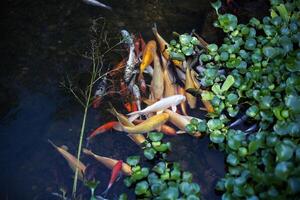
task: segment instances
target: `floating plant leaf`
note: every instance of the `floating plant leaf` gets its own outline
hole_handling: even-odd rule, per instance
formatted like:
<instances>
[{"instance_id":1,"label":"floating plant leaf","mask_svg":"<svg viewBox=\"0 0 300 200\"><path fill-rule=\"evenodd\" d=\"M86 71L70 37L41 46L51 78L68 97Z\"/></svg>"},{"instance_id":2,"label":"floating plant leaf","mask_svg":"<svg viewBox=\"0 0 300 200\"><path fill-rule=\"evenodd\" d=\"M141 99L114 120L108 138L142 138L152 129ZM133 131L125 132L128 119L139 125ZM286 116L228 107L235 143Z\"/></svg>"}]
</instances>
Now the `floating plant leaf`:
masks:
<instances>
[{"instance_id":1,"label":"floating plant leaf","mask_svg":"<svg viewBox=\"0 0 300 200\"><path fill-rule=\"evenodd\" d=\"M159 174L163 174L165 172L166 168L166 163L164 162L160 162L153 167L153 171L154 171Z\"/></svg>"},{"instance_id":2,"label":"floating plant leaf","mask_svg":"<svg viewBox=\"0 0 300 200\"><path fill-rule=\"evenodd\" d=\"M224 141L225 137L221 132L217 132L215 131L211 133L210 136L210 140L215 143L222 143Z\"/></svg>"},{"instance_id":3,"label":"floating plant leaf","mask_svg":"<svg viewBox=\"0 0 300 200\"><path fill-rule=\"evenodd\" d=\"M138 183L137 184L135 188L135 194L137 195L141 195L146 193L149 187L148 182L146 181L142 181Z\"/></svg>"},{"instance_id":4,"label":"floating plant leaf","mask_svg":"<svg viewBox=\"0 0 300 200\"><path fill-rule=\"evenodd\" d=\"M177 200L179 196L179 193L178 188L174 187L170 187L168 188L164 191L161 193L160 198L163 199L173 200Z\"/></svg>"},{"instance_id":5,"label":"floating plant leaf","mask_svg":"<svg viewBox=\"0 0 300 200\"><path fill-rule=\"evenodd\" d=\"M187 34L183 34L179 36L179 40L181 45L184 46L188 45L192 40L192 36L191 36Z\"/></svg>"},{"instance_id":6,"label":"floating plant leaf","mask_svg":"<svg viewBox=\"0 0 300 200\"><path fill-rule=\"evenodd\" d=\"M182 50L183 54L185 54L185 56L189 56L193 54L194 50L193 47L187 46L183 46L181 50Z\"/></svg>"},{"instance_id":7,"label":"floating plant leaf","mask_svg":"<svg viewBox=\"0 0 300 200\"><path fill-rule=\"evenodd\" d=\"M232 75L228 75L226 79L221 88L221 91L224 92L228 90L234 83L235 80L233 76Z\"/></svg>"},{"instance_id":8,"label":"floating plant leaf","mask_svg":"<svg viewBox=\"0 0 300 200\"><path fill-rule=\"evenodd\" d=\"M221 2L222 1L218 0L214 2L211 2L212 7L214 8L217 14L218 16L219 14L219 12L218 11L221 6Z\"/></svg>"},{"instance_id":9,"label":"floating plant leaf","mask_svg":"<svg viewBox=\"0 0 300 200\"><path fill-rule=\"evenodd\" d=\"M224 32L228 32L232 31L236 28L237 24L237 17L235 15L229 14L225 14L223 15L219 15L218 20L220 24L221 27L223 28Z\"/></svg>"},{"instance_id":10,"label":"floating plant leaf","mask_svg":"<svg viewBox=\"0 0 300 200\"><path fill-rule=\"evenodd\" d=\"M149 139L154 142L156 142L160 141L163 137L163 133L159 132L150 132L148 135Z\"/></svg>"},{"instance_id":11,"label":"floating plant leaf","mask_svg":"<svg viewBox=\"0 0 300 200\"><path fill-rule=\"evenodd\" d=\"M275 150L277 155L277 160L280 161L286 161L290 159L293 155L293 149L290 145L281 143L275 146Z\"/></svg>"},{"instance_id":12,"label":"floating plant leaf","mask_svg":"<svg viewBox=\"0 0 300 200\"><path fill-rule=\"evenodd\" d=\"M131 156L127 158L126 162L131 166L135 166L139 163L140 157L138 156Z\"/></svg>"},{"instance_id":13,"label":"floating plant leaf","mask_svg":"<svg viewBox=\"0 0 300 200\"><path fill-rule=\"evenodd\" d=\"M156 152L153 148L146 148L144 151L144 156L149 160L150 160L154 159Z\"/></svg>"}]
</instances>

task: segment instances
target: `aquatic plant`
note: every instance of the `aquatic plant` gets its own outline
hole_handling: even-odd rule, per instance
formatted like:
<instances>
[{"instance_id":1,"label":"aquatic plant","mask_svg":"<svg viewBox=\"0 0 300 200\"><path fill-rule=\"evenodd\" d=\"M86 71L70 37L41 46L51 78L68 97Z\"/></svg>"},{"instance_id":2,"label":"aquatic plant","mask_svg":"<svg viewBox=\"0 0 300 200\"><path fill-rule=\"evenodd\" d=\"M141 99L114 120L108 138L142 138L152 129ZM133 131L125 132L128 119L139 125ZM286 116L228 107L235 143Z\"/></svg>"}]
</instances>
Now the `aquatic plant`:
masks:
<instances>
[{"instance_id":1,"label":"aquatic plant","mask_svg":"<svg viewBox=\"0 0 300 200\"><path fill-rule=\"evenodd\" d=\"M154 164L152 162L152 167L142 167L140 163L140 156L132 156L128 157L126 162L132 167L132 175L124 179L124 184L128 187L134 188L134 193L138 199L144 198L149 199L167 199L171 200L184 199L193 199L195 200L200 199L200 186L196 183L192 181L192 174L186 171L182 171L179 163L166 161L167 156L166 151L170 150L170 142L164 143L161 141L163 138L163 134L159 132L149 132L148 137L152 142L148 142L144 151L144 155L147 159L152 161L156 154L156 158ZM124 200L128 199L127 194L124 193L119 196L119 200Z\"/></svg>"},{"instance_id":2,"label":"aquatic plant","mask_svg":"<svg viewBox=\"0 0 300 200\"><path fill-rule=\"evenodd\" d=\"M211 4L216 11L218 18L214 25L222 29L227 34L222 45L212 44L208 45L208 52L201 55L199 61L204 67L199 76L200 81L203 86L212 90L200 93L204 100L211 100L215 112L208 114L207 123L200 121L195 121L186 127L187 131L199 130L207 132L212 143L227 154L226 162L228 166L228 172L218 183L216 189L224 192L221 199L296 199L300 191L299 151L300 147L300 109L299 91L300 53L299 49L300 43L300 1L293 1L271 0L270 16L264 17L262 21L255 18L250 19L249 24L239 24L236 15L219 13L220 1ZM247 122L251 127L241 130L237 130L238 125Z\"/></svg>"},{"instance_id":3,"label":"aquatic plant","mask_svg":"<svg viewBox=\"0 0 300 200\"><path fill-rule=\"evenodd\" d=\"M123 42L123 40L119 41L116 45L110 46L108 44L106 35L103 33L105 22L103 18L98 18L100 19L93 20L93 24L91 27L91 38L92 36L91 44L91 48L90 55L86 54L85 53L84 57L92 62L90 71L89 72L91 75L87 84L85 88L81 89L82 88L75 87L71 80L68 77L66 81L61 82L61 86L63 87L73 95L79 104L83 106L83 115L77 151L77 159L79 163L81 154L84 135L86 125L86 121L88 110L92 103L93 99L93 94L92 96L93 89L96 83L100 80L106 77L109 72L103 72L102 68L104 64L104 59L106 55L117 46ZM79 172L78 168L76 168L74 179L72 193L74 197L76 195L77 185L78 176Z\"/></svg>"}]
</instances>

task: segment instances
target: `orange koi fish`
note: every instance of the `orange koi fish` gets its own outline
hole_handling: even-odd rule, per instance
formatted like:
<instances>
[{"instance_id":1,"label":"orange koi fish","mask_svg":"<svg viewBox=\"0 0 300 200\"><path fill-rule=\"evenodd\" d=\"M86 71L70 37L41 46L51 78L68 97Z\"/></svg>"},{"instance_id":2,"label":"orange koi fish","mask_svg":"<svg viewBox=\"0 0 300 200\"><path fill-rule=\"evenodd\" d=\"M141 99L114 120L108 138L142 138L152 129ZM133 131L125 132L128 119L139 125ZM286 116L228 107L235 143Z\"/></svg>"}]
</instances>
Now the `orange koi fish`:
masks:
<instances>
[{"instance_id":1,"label":"orange koi fish","mask_svg":"<svg viewBox=\"0 0 300 200\"><path fill-rule=\"evenodd\" d=\"M155 41L154 40L150 40L146 45L146 46L143 52L143 56L142 61L140 65L140 74L142 74L147 66L151 64L153 62L154 58L154 53L156 52L157 46Z\"/></svg>"},{"instance_id":2,"label":"orange koi fish","mask_svg":"<svg viewBox=\"0 0 300 200\"><path fill-rule=\"evenodd\" d=\"M135 101L131 102L128 102L124 104L125 109L129 112L133 112L138 111L137 105Z\"/></svg>"},{"instance_id":3,"label":"orange koi fish","mask_svg":"<svg viewBox=\"0 0 300 200\"><path fill-rule=\"evenodd\" d=\"M84 177L84 173L85 173L86 166L74 156L68 152L66 147L59 147L54 144L51 140L48 140L49 143L65 158L69 165L71 169L75 172L78 167L78 171L79 179L83 181Z\"/></svg>"},{"instance_id":4,"label":"orange koi fish","mask_svg":"<svg viewBox=\"0 0 300 200\"><path fill-rule=\"evenodd\" d=\"M123 59L113 67L113 69L109 71L111 72L107 73L112 77L115 76L121 72L123 71L121 69L125 68L126 64L126 60L128 59L123 58L125 59Z\"/></svg>"},{"instance_id":5,"label":"orange koi fish","mask_svg":"<svg viewBox=\"0 0 300 200\"><path fill-rule=\"evenodd\" d=\"M102 194L105 196L106 196L109 190L118 177L120 176L123 163L122 159L121 161L120 159L114 166L112 170L112 171L109 183L106 189Z\"/></svg>"},{"instance_id":6,"label":"orange koi fish","mask_svg":"<svg viewBox=\"0 0 300 200\"><path fill-rule=\"evenodd\" d=\"M100 126L93 131L87 139L90 139L94 137L99 134L103 133L114 128L114 126L118 125L119 122L115 121L110 121L112 122L109 122L105 124Z\"/></svg>"}]
</instances>

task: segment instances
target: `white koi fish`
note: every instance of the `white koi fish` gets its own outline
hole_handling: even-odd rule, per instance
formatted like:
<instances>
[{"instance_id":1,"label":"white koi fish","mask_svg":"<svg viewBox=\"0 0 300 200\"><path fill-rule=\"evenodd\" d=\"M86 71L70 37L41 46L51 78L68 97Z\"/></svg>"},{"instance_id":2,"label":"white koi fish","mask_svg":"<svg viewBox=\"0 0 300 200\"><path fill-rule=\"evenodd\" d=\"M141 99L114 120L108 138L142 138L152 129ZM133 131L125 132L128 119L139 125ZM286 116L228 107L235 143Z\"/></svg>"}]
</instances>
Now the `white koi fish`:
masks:
<instances>
[{"instance_id":1,"label":"white koi fish","mask_svg":"<svg viewBox=\"0 0 300 200\"><path fill-rule=\"evenodd\" d=\"M176 111L176 106L181 103L181 102L186 100L186 97L182 95L173 95L162 99L158 101L144 109L139 111L134 112L127 114L132 117L130 117L130 121L132 121L136 119L141 115L143 115L154 112L160 112L170 107L172 107L172 109L175 113Z\"/></svg>"},{"instance_id":2,"label":"white koi fish","mask_svg":"<svg viewBox=\"0 0 300 200\"><path fill-rule=\"evenodd\" d=\"M87 4L95 6L101 7L111 10L113 9L111 7L100 2L96 0L83 0L83 2L85 2Z\"/></svg>"}]
</instances>

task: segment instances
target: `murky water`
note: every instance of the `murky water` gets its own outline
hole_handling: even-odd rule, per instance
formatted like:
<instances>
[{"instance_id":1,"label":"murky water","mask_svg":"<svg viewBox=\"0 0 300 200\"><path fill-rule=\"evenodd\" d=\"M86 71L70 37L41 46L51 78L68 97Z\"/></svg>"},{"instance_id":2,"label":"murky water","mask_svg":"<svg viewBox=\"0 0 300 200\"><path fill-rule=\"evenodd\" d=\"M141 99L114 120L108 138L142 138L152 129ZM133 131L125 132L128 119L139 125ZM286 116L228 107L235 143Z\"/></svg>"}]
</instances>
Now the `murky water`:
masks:
<instances>
[{"instance_id":1,"label":"murky water","mask_svg":"<svg viewBox=\"0 0 300 200\"><path fill-rule=\"evenodd\" d=\"M125 28L132 32L141 32L146 40L153 38L151 30L152 24L156 22L161 33L166 39L170 40L172 31L189 32L194 28L205 36L208 41L213 41L218 37L207 22L211 22L212 10L207 0L191 0L187 1L173 0L125 0L121 1L113 0L104 2L113 6L113 12L86 5L79 0L26 1L10 0L7 5L0 25L6 29L1 46L0 91L0 129L1 137L0 154L1 176L1 195L7 199L57 199L49 193L58 191L60 187L65 187L70 190L72 179L72 173L64 159L48 144L47 139L51 139L58 145L66 144L75 155L79 134L82 115L82 109L74 100L59 87L59 83L67 72L73 74L79 69L86 67L87 61L78 55L89 47L89 35L88 31L91 24L91 20L100 17L106 17L107 32L112 35L118 35L120 30ZM213 189L217 177L222 177L224 173L224 159L223 154L208 148L208 139L195 139L188 136L181 136L174 138L169 138L174 147L174 153L169 156L174 160L179 160L185 170L190 170L194 175L194 180L201 185L204 196L208 199L218 199ZM99 154L125 160L127 156L141 153L140 149L122 133L109 132L96 138L93 145L98 147L93 150ZM111 118L104 109L100 110L89 110L87 130L91 130ZM98 174L101 184L99 191L103 191L109 179L110 172L101 165L97 165ZM128 191L120 180L111 190L110 198L124 191ZM83 162L91 164L96 163L88 158L84 157Z\"/></svg>"}]
</instances>

